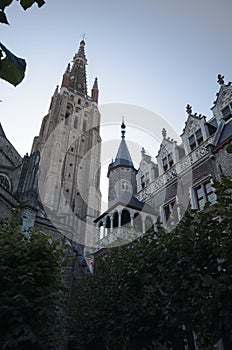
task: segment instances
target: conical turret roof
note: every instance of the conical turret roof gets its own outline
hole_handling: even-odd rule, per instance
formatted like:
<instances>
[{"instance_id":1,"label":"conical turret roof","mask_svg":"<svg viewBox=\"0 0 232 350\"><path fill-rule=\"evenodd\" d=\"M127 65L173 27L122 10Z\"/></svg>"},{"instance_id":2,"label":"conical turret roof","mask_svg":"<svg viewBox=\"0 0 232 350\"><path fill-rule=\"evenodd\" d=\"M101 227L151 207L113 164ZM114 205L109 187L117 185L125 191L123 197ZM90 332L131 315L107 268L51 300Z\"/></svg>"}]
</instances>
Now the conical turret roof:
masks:
<instances>
[{"instance_id":1,"label":"conical turret roof","mask_svg":"<svg viewBox=\"0 0 232 350\"><path fill-rule=\"evenodd\" d=\"M119 166L134 167L125 139L125 130L126 126L125 126L124 122L122 122L121 129L122 136L120 137L122 138L120 143L119 147L115 160L109 165L108 170L112 170L111 169Z\"/></svg>"}]
</instances>

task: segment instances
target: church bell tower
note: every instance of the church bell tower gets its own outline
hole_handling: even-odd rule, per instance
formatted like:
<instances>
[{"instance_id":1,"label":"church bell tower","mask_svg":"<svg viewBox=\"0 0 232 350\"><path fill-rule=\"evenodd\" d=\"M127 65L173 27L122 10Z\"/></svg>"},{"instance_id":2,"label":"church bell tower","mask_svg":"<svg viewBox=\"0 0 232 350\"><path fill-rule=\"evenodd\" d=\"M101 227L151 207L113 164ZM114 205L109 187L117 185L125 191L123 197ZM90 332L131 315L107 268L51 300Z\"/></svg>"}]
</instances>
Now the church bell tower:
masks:
<instances>
[{"instance_id":1,"label":"church bell tower","mask_svg":"<svg viewBox=\"0 0 232 350\"><path fill-rule=\"evenodd\" d=\"M39 135L33 140L32 153L39 151L41 155L39 182L39 194L46 213L56 227L68 237L84 246L87 255L94 245L94 233L93 220L100 212L101 195L99 186L100 180L100 148L101 144L100 131L100 114L98 108L98 82L96 77L90 96L88 96L86 70L87 61L85 53L85 41L82 40L71 64L69 63L63 75L61 87L57 86L52 97L48 113L43 119Z\"/></svg>"},{"instance_id":2,"label":"church bell tower","mask_svg":"<svg viewBox=\"0 0 232 350\"><path fill-rule=\"evenodd\" d=\"M137 192L137 186L136 177L137 171L134 167L127 145L125 138L126 128L124 121L122 121L121 128L121 140L117 154L115 160L109 164L108 171L107 175L109 179L108 201L109 207L120 197L121 193L125 191L130 192L131 196Z\"/></svg>"}]
</instances>

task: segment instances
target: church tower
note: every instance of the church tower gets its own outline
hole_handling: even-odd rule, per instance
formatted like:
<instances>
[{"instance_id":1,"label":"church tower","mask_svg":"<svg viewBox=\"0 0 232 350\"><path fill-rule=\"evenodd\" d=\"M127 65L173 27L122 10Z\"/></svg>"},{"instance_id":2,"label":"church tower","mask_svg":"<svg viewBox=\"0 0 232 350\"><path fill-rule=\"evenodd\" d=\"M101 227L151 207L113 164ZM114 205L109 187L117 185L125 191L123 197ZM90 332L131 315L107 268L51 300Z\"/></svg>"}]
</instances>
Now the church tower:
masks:
<instances>
[{"instance_id":1,"label":"church tower","mask_svg":"<svg viewBox=\"0 0 232 350\"><path fill-rule=\"evenodd\" d=\"M43 119L39 135L33 140L32 153L39 151L41 155L39 182L39 194L46 213L56 227L68 237L84 246L86 253L94 245L92 236L93 226L93 220L100 212L101 195L99 186L100 180L100 150L101 140L99 132L100 126L100 114L98 108L98 83L96 77L89 97L87 90L87 84L86 69L87 61L85 53L85 41L82 39L77 53L74 56L72 64L68 64L63 76L61 87L57 86L52 97L48 113Z\"/></svg>"},{"instance_id":2,"label":"church tower","mask_svg":"<svg viewBox=\"0 0 232 350\"><path fill-rule=\"evenodd\" d=\"M121 140L119 148L116 156L115 161L112 161L108 168L109 187L108 196L108 202L109 208L113 204L115 200L117 200L122 192L125 191L129 192L131 195L136 194L137 190L137 186L136 177L137 171L134 167L127 145L125 139L125 132L126 126L123 121L121 125Z\"/></svg>"}]
</instances>

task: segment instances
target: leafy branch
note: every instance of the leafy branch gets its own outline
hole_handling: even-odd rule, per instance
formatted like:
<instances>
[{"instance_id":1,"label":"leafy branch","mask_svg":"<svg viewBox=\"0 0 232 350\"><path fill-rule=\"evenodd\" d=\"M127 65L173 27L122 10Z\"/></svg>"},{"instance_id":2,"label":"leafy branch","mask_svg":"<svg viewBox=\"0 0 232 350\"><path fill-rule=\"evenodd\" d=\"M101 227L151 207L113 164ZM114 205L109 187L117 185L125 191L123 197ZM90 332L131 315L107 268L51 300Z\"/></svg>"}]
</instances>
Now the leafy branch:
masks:
<instances>
[{"instance_id":1,"label":"leafy branch","mask_svg":"<svg viewBox=\"0 0 232 350\"><path fill-rule=\"evenodd\" d=\"M1 43L0 44L0 78L7 81L11 84L17 86L23 79L25 75L26 65L26 61L23 59L16 56ZM6 8L12 4L13 0L0 0L0 23L5 24L9 24L5 11ZM20 4L23 9L26 10L31 7L35 3L37 3L38 7L42 7L46 2L43 0L20 0Z\"/></svg>"}]
</instances>

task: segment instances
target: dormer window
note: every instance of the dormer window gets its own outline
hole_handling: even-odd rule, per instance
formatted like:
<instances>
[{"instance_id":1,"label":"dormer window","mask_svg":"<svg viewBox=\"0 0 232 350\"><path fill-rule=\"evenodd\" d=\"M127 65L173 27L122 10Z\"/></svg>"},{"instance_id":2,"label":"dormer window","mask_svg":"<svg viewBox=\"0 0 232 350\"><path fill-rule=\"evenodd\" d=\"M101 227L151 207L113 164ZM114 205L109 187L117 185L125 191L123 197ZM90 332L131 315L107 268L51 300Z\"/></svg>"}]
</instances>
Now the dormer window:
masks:
<instances>
[{"instance_id":1,"label":"dormer window","mask_svg":"<svg viewBox=\"0 0 232 350\"><path fill-rule=\"evenodd\" d=\"M162 161L163 165L163 167L164 171L165 171L172 167L174 163L172 153L169 154L165 157L164 157Z\"/></svg>"},{"instance_id":2,"label":"dormer window","mask_svg":"<svg viewBox=\"0 0 232 350\"><path fill-rule=\"evenodd\" d=\"M199 128L197 131L188 138L189 142L189 144L191 151L198 147L203 141L203 138L201 129Z\"/></svg>"},{"instance_id":3,"label":"dormer window","mask_svg":"<svg viewBox=\"0 0 232 350\"><path fill-rule=\"evenodd\" d=\"M225 108L224 107L221 111L223 115L223 117L226 121L227 120L231 117L232 113L232 104L227 105Z\"/></svg>"}]
</instances>

